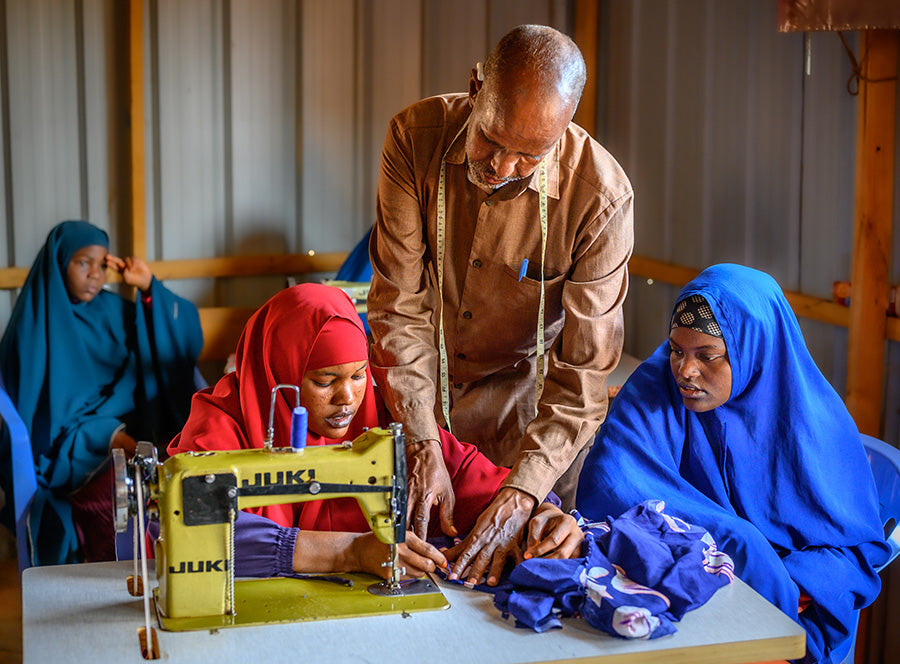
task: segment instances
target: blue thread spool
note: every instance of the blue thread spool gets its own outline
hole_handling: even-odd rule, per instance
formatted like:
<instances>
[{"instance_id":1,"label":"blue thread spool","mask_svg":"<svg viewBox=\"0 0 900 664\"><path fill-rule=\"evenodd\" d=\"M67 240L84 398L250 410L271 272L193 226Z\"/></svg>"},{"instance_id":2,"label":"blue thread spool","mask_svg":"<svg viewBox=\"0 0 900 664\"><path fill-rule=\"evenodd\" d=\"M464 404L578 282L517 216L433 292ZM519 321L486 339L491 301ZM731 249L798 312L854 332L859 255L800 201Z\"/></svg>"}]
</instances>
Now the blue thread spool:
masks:
<instances>
[{"instance_id":1,"label":"blue thread spool","mask_svg":"<svg viewBox=\"0 0 900 664\"><path fill-rule=\"evenodd\" d=\"M290 441L292 450L301 450L306 447L308 423L308 412L306 408L301 406L297 406L292 410L291 432Z\"/></svg>"}]
</instances>

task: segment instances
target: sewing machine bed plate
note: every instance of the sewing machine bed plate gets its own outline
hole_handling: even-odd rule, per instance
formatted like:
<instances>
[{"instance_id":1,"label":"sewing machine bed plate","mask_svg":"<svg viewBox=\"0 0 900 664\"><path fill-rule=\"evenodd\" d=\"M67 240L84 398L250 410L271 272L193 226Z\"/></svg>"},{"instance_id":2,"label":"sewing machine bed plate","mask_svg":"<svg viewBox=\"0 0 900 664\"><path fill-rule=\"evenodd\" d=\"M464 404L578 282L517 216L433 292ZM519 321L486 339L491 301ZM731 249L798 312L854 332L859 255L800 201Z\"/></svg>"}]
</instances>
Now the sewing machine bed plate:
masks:
<instances>
[{"instance_id":1,"label":"sewing machine bed plate","mask_svg":"<svg viewBox=\"0 0 900 664\"><path fill-rule=\"evenodd\" d=\"M379 581L376 577L365 574L343 574L339 576L353 581L352 587L328 581L286 578L235 580L235 600L236 614L231 616L223 615L183 618L172 618L162 615L157 601L157 617L161 628L168 631L208 630L229 627L283 623L389 614L410 614L416 612L449 608L449 603L434 582L429 580L416 582L415 588L404 587L404 594L391 596L377 595L369 592L368 587ZM155 600L159 589L155 588L153 593Z\"/></svg>"}]
</instances>

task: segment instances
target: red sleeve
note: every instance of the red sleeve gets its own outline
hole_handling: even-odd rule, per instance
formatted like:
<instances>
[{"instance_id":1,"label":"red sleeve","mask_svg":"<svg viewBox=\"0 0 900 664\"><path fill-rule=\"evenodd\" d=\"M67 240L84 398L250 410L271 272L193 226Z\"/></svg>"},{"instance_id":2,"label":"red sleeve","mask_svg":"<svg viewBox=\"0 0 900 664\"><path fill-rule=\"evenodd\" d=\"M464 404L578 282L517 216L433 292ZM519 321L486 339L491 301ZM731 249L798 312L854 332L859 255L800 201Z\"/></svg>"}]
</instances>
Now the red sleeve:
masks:
<instances>
[{"instance_id":1,"label":"red sleeve","mask_svg":"<svg viewBox=\"0 0 900 664\"><path fill-rule=\"evenodd\" d=\"M471 444L460 442L452 434L440 429L440 440L443 456L452 484L456 499L454 515L454 523L461 536L465 536L473 527L478 517L495 497L510 470L493 464ZM439 516L435 512L430 523L439 529Z\"/></svg>"}]
</instances>

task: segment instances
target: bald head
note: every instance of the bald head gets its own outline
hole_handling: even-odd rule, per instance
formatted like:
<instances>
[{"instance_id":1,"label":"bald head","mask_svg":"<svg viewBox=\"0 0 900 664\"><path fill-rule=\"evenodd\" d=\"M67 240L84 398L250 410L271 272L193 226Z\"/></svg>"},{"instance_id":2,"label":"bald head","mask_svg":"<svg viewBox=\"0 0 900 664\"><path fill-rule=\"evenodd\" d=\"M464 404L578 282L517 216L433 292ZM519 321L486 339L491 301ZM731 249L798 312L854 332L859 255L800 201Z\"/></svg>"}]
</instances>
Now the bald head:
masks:
<instances>
[{"instance_id":1,"label":"bald head","mask_svg":"<svg viewBox=\"0 0 900 664\"><path fill-rule=\"evenodd\" d=\"M564 134L574 114L585 83L585 63L578 48L569 37L548 26L524 25L516 28L503 37L490 55L485 65L483 82L473 69L469 92L472 109L466 135L466 154L470 181L485 191L491 191L510 182L529 177Z\"/></svg>"},{"instance_id":2,"label":"bald head","mask_svg":"<svg viewBox=\"0 0 900 664\"><path fill-rule=\"evenodd\" d=\"M485 64L485 91L488 96L498 95L507 103L513 103L524 96L541 97L571 111L569 117L573 116L585 85L586 69L582 55L576 44L566 35L548 26L534 25L521 25L508 32L494 48Z\"/></svg>"}]
</instances>

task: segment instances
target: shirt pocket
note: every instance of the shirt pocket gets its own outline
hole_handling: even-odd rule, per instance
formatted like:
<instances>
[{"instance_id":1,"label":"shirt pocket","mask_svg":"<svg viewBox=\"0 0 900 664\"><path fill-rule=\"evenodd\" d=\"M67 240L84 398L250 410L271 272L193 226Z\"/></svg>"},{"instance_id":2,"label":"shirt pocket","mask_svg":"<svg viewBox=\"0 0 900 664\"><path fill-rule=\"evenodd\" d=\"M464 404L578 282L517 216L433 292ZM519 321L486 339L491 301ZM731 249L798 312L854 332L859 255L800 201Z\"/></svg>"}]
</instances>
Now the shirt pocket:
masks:
<instances>
[{"instance_id":1,"label":"shirt pocket","mask_svg":"<svg viewBox=\"0 0 900 664\"><path fill-rule=\"evenodd\" d=\"M536 322L539 309L541 288L541 281L525 275L519 280L519 272L508 265L504 265L503 274L503 283L501 289L506 305L524 319L530 319L531 335L536 335ZM551 330L561 327L563 314L562 303L562 294L567 275L561 274L551 277L545 277L543 282L545 294L545 325L547 336L552 338L556 333L550 334ZM536 266L532 270L530 265L528 272L537 275L541 274Z\"/></svg>"}]
</instances>

